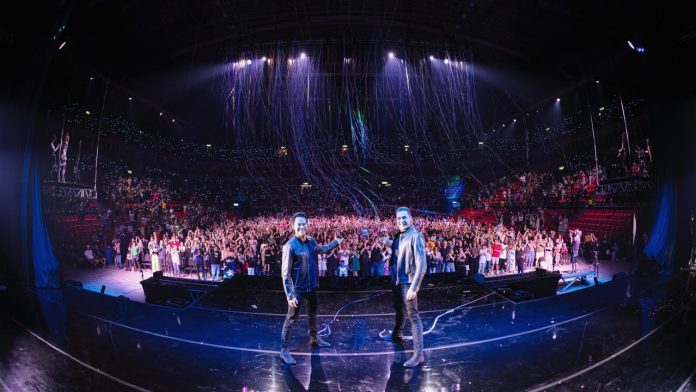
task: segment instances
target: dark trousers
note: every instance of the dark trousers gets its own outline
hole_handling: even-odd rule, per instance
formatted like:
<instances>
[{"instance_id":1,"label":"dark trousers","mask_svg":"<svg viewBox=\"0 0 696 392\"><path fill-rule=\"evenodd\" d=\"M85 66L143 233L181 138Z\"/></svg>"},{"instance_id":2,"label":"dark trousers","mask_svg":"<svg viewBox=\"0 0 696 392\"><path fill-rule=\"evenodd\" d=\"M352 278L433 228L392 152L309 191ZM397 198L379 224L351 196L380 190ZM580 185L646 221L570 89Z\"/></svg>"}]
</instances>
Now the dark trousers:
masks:
<instances>
[{"instance_id":1,"label":"dark trousers","mask_svg":"<svg viewBox=\"0 0 696 392\"><path fill-rule=\"evenodd\" d=\"M200 281L202 277L203 280L207 280L206 277L206 272L203 264L196 264L198 281L199 279Z\"/></svg>"},{"instance_id":2,"label":"dark trousers","mask_svg":"<svg viewBox=\"0 0 696 392\"><path fill-rule=\"evenodd\" d=\"M281 335L281 348L286 349L288 346L291 336L292 329L299 317L301 309L304 303L307 302L308 306L308 315L309 333L312 338L317 336L316 316L317 312L317 290L315 289L306 293L296 293L296 298L298 302L297 307L292 307L288 305L288 309Z\"/></svg>"},{"instance_id":3,"label":"dark trousers","mask_svg":"<svg viewBox=\"0 0 696 392\"><path fill-rule=\"evenodd\" d=\"M395 313L396 313L395 324L392 335L401 335L404 328L404 309L411 325L412 336L415 354L422 354L423 350L423 329L421 320L419 315L417 298L412 300L407 300L407 292L410 286L409 284L395 285L392 284L392 289Z\"/></svg>"}]
</instances>

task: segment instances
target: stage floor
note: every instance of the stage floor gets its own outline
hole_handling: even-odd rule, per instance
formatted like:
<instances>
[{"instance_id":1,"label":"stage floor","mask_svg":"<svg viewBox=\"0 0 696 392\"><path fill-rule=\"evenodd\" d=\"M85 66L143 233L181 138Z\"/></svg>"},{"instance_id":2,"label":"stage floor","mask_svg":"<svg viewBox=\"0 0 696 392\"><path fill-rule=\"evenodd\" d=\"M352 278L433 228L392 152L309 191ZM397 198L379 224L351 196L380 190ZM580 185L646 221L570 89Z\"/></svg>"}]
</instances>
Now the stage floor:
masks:
<instances>
[{"instance_id":1,"label":"stage floor","mask_svg":"<svg viewBox=\"0 0 696 392\"><path fill-rule=\"evenodd\" d=\"M329 349L313 349L308 345L306 320L303 316L294 331L290 349L299 364L287 367L277 359L280 330L284 318L283 305L256 300L275 297L276 293L248 288L226 293L227 307L200 301L183 309L146 304L70 287L53 290L32 291L12 286L0 293L3 310L0 314L0 386L5 390L163 390L311 391L456 390L494 391L535 390L694 390L693 376L696 363L696 319L683 289L684 283L663 278L630 278L617 280L559 296L518 303L482 289L474 293L468 284L429 288L421 294L424 328L433 330L425 336L426 364L416 369L404 369L401 364L412 354L410 341L404 347L380 340L379 335L392 327L393 314L386 305L391 294L384 290L321 294L319 323L330 324Z\"/></svg>"}]
</instances>

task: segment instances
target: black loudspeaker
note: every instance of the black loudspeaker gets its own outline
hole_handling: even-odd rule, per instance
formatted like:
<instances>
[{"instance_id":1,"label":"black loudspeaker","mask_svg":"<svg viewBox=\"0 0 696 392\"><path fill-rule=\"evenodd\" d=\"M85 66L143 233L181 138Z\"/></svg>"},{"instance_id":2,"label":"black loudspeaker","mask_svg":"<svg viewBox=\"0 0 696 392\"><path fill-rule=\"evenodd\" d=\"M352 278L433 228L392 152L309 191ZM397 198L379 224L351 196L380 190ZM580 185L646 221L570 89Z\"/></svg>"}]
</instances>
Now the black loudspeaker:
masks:
<instances>
[{"instance_id":1,"label":"black loudspeaker","mask_svg":"<svg viewBox=\"0 0 696 392\"><path fill-rule=\"evenodd\" d=\"M153 278L158 279L162 279L163 277L163 272L161 271L157 271L153 273Z\"/></svg>"},{"instance_id":2,"label":"black loudspeaker","mask_svg":"<svg viewBox=\"0 0 696 392\"><path fill-rule=\"evenodd\" d=\"M474 282L482 284L484 284L486 279L485 276L485 275L478 273L473 277Z\"/></svg>"},{"instance_id":3,"label":"black loudspeaker","mask_svg":"<svg viewBox=\"0 0 696 392\"><path fill-rule=\"evenodd\" d=\"M546 269L540 268L536 268L535 273L538 275L546 274L548 271Z\"/></svg>"},{"instance_id":4,"label":"black loudspeaker","mask_svg":"<svg viewBox=\"0 0 696 392\"><path fill-rule=\"evenodd\" d=\"M81 289L83 288L83 284L81 282L72 280L66 280L64 281L65 285L70 286L77 287Z\"/></svg>"},{"instance_id":5,"label":"black loudspeaker","mask_svg":"<svg viewBox=\"0 0 696 392\"><path fill-rule=\"evenodd\" d=\"M628 275L624 272L620 272L615 274L612 276L612 281L617 280L622 280L628 278Z\"/></svg>"},{"instance_id":6,"label":"black loudspeaker","mask_svg":"<svg viewBox=\"0 0 696 392\"><path fill-rule=\"evenodd\" d=\"M107 286L103 285L101 287L100 293L103 294L105 293L105 289L106 287Z\"/></svg>"}]
</instances>

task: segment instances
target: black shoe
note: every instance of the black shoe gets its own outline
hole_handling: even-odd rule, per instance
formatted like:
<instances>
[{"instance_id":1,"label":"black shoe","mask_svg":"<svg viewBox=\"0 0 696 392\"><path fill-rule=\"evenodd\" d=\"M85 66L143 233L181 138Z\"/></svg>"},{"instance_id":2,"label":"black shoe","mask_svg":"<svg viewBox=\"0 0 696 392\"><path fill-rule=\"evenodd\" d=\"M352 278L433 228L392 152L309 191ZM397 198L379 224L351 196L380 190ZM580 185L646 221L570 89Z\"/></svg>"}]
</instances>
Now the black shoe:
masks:
<instances>
[{"instance_id":1,"label":"black shoe","mask_svg":"<svg viewBox=\"0 0 696 392\"><path fill-rule=\"evenodd\" d=\"M332 346L328 342L321 338L322 337L316 336L318 337L312 337L310 338L310 342L311 346L316 347L328 347Z\"/></svg>"},{"instance_id":2,"label":"black shoe","mask_svg":"<svg viewBox=\"0 0 696 392\"><path fill-rule=\"evenodd\" d=\"M404 343L403 342L403 335L401 334L393 334L393 333L387 335L381 338L385 341L400 344Z\"/></svg>"},{"instance_id":3,"label":"black shoe","mask_svg":"<svg viewBox=\"0 0 696 392\"><path fill-rule=\"evenodd\" d=\"M285 364L290 365L296 364L296 363L295 359L291 356L288 350L289 349L281 349L279 356L284 362Z\"/></svg>"}]
</instances>

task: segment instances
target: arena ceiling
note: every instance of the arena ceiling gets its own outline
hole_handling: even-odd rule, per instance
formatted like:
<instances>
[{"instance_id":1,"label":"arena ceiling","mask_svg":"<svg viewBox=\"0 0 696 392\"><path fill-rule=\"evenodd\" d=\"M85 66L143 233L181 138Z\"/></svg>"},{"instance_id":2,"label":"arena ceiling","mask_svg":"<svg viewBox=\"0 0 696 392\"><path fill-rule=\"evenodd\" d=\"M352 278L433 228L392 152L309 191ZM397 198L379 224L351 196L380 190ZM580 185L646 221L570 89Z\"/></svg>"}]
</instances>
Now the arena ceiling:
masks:
<instances>
[{"instance_id":1,"label":"arena ceiling","mask_svg":"<svg viewBox=\"0 0 696 392\"><path fill-rule=\"evenodd\" d=\"M484 126L495 124L585 80L599 76L628 52L626 41L632 39L647 45L659 29L670 29L670 40L691 39L694 28L683 13L680 24L664 20L680 13L666 6L656 9L646 2L633 1L467 0L462 1L444 0L301 0L271 1L231 0L201 1L112 1L95 0L78 3L64 2L55 5L55 12L63 12L65 28L61 35L68 43L64 55L85 69L96 71L189 122L197 129L208 130L221 128L219 108L214 112L213 86L191 83L192 73L201 67L229 60L232 56L263 44L322 41L346 45L357 42L396 42L404 45L425 43L441 53L453 48L465 49L476 63L481 115ZM162 86L187 79L188 90L175 94ZM33 4L34 8L47 8L41 4ZM13 34L11 26L4 36Z\"/></svg>"}]
</instances>

